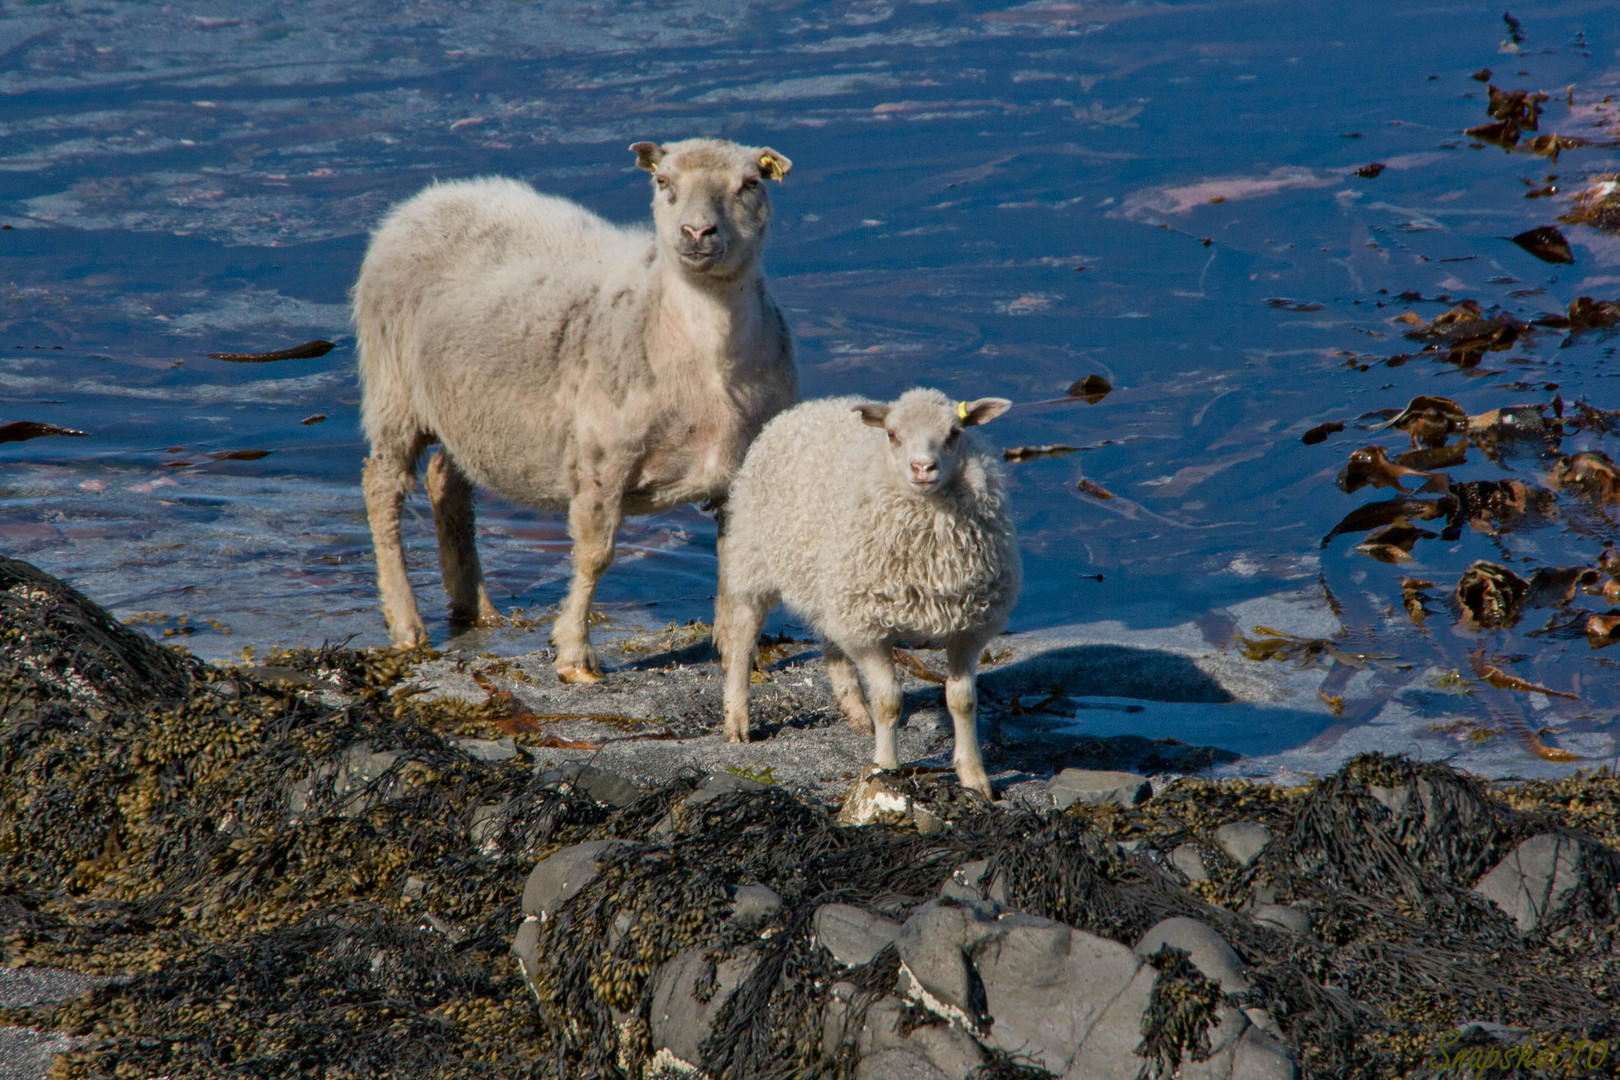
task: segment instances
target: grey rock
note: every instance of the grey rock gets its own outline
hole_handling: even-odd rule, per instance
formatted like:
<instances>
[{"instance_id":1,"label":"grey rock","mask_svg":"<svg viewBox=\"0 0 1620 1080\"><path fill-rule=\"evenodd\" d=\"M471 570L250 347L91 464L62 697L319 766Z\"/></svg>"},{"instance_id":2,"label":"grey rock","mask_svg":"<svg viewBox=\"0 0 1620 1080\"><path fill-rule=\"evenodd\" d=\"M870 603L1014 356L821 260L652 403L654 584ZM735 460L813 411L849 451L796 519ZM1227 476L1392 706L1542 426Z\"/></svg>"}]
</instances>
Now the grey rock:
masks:
<instances>
[{"instance_id":1,"label":"grey rock","mask_svg":"<svg viewBox=\"0 0 1620 1080\"><path fill-rule=\"evenodd\" d=\"M757 957L746 951L716 964L713 992L707 1001L699 1001L696 995L707 971L708 963L702 950L690 949L682 952L660 968L653 976L649 1027L654 1050L667 1049L680 1060L695 1066L701 1063L701 1045L710 1035L714 1020L730 997L758 964Z\"/></svg>"},{"instance_id":2,"label":"grey rock","mask_svg":"<svg viewBox=\"0 0 1620 1080\"><path fill-rule=\"evenodd\" d=\"M1170 863L1190 881L1207 880L1209 876L1198 847L1191 843L1184 843L1172 850L1169 855Z\"/></svg>"},{"instance_id":3,"label":"grey rock","mask_svg":"<svg viewBox=\"0 0 1620 1080\"><path fill-rule=\"evenodd\" d=\"M976 1041L960 1027L951 1023L925 1024L912 1027L908 1033L901 1034L901 1022L906 1004L892 995L875 1001L867 1011L864 1026L857 1041L857 1049L863 1060L891 1051L902 1051L924 1059L950 1080L962 1080L984 1063L984 1054Z\"/></svg>"},{"instance_id":4,"label":"grey rock","mask_svg":"<svg viewBox=\"0 0 1620 1080\"><path fill-rule=\"evenodd\" d=\"M537 969L540 922L538 916L529 916L521 923L512 943L511 952L518 962L525 981L529 984L531 992L539 994L533 980Z\"/></svg>"},{"instance_id":5,"label":"grey rock","mask_svg":"<svg viewBox=\"0 0 1620 1080\"><path fill-rule=\"evenodd\" d=\"M1135 948L1135 954L1145 960L1166 943L1186 951L1192 963L1207 977L1215 981L1228 993L1238 993L1252 988L1243 964L1234 950L1216 931L1201 921L1189 917L1179 916L1166 919L1149 929Z\"/></svg>"},{"instance_id":6,"label":"grey rock","mask_svg":"<svg viewBox=\"0 0 1620 1080\"><path fill-rule=\"evenodd\" d=\"M541 773L541 784L560 787L567 786L603 805L619 808L628 807L641 798L643 791L625 777L609 770L585 763L567 763L557 768L547 769Z\"/></svg>"},{"instance_id":7,"label":"grey rock","mask_svg":"<svg viewBox=\"0 0 1620 1080\"><path fill-rule=\"evenodd\" d=\"M474 808L470 815L469 824L469 841L487 855L495 855L498 851L499 837L506 828L511 800L499 803L482 804Z\"/></svg>"},{"instance_id":8,"label":"grey rock","mask_svg":"<svg viewBox=\"0 0 1620 1080\"><path fill-rule=\"evenodd\" d=\"M561 850L536 864L527 880L523 894L522 911L527 916L537 916L543 920L551 916L596 876L599 863L606 853L618 847L636 846L627 841L614 838L581 843Z\"/></svg>"},{"instance_id":9,"label":"grey rock","mask_svg":"<svg viewBox=\"0 0 1620 1080\"><path fill-rule=\"evenodd\" d=\"M817 943L826 948L836 961L848 968L868 963L880 950L894 942L901 928L899 923L851 905L827 904L817 910L813 922Z\"/></svg>"},{"instance_id":10,"label":"grey rock","mask_svg":"<svg viewBox=\"0 0 1620 1080\"><path fill-rule=\"evenodd\" d=\"M452 738L450 742L474 759L490 762L499 762L517 757L519 752L513 737L507 737L497 740L489 740L470 738Z\"/></svg>"},{"instance_id":11,"label":"grey rock","mask_svg":"<svg viewBox=\"0 0 1620 1080\"><path fill-rule=\"evenodd\" d=\"M1138 805L1152 796L1151 782L1145 777L1130 772L1075 769L1069 768L1060 772L1048 782L1048 790L1057 808L1064 809L1077 802L1095 805L1110 803L1126 806Z\"/></svg>"},{"instance_id":12,"label":"grey rock","mask_svg":"<svg viewBox=\"0 0 1620 1080\"><path fill-rule=\"evenodd\" d=\"M1117 996L1109 1002L1086 1034L1080 1051L1074 1059L1064 1080L1138 1080L1144 1060L1136 1056L1135 1049L1141 1042L1143 1017L1149 1004L1157 973L1151 966L1144 964L1137 969Z\"/></svg>"},{"instance_id":13,"label":"grey rock","mask_svg":"<svg viewBox=\"0 0 1620 1080\"><path fill-rule=\"evenodd\" d=\"M345 817L358 817L372 806L389 800L404 792L408 782L403 770L391 772L401 756L400 750L374 751L363 745L351 745L343 753L316 766L304 780L290 784L284 791L288 812L294 815L304 814L313 798L328 785L338 801L338 812Z\"/></svg>"},{"instance_id":14,"label":"grey rock","mask_svg":"<svg viewBox=\"0 0 1620 1080\"><path fill-rule=\"evenodd\" d=\"M1297 908L1273 903L1257 903L1249 910L1256 921L1269 924L1298 935L1310 935L1312 923L1309 914Z\"/></svg>"},{"instance_id":15,"label":"grey rock","mask_svg":"<svg viewBox=\"0 0 1620 1080\"><path fill-rule=\"evenodd\" d=\"M732 897L732 913L728 919L731 923L745 930L752 930L764 925L776 916L783 909L783 901L779 894L765 885L756 883L739 886L734 890Z\"/></svg>"},{"instance_id":16,"label":"grey rock","mask_svg":"<svg viewBox=\"0 0 1620 1080\"><path fill-rule=\"evenodd\" d=\"M968 904L990 903L1004 909L1010 902L1005 874L998 874L987 885L984 879L990 860L974 860L960 866L947 877L940 890L940 896Z\"/></svg>"},{"instance_id":17,"label":"grey rock","mask_svg":"<svg viewBox=\"0 0 1620 1080\"><path fill-rule=\"evenodd\" d=\"M900 959L921 988L943 1005L960 1011L963 1017L976 1020L983 1014L983 1002L963 948L967 936L965 922L969 920L978 921L971 909L930 903L922 906L902 926L895 940Z\"/></svg>"},{"instance_id":18,"label":"grey rock","mask_svg":"<svg viewBox=\"0 0 1620 1080\"><path fill-rule=\"evenodd\" d=\"M770 786L751 778L722 771L709 774L685 797L651 828L653 836L664 837L674 834L678 828L677 822L680 812L694 810L722 795L734 792L753 792L766 790Z\"/></svg>"},{"instance_id":19,"label":"grey rock","mask_svg":"<svg viewBox=\"0 0 1620 1080\"><path fill-rule=\"evenodd\" d=\"M857 1066L855 1074L856 1080L953 1080L925 1059L907 1050L895 1049L882 1051L872 1056L863 1058Z\"/></svg>"},{"instance_id":20,"label":"grey rock","mask_svg":"<svg viewBox=\"0 0 1620 1080\"><path fill-rule=\"evenodd\" d=\"M1226 854L1241 866L1246 867L1254 861L1272 838L1270 831L1258 823L1238 822L1223 826L1216 830L1215 838Z\"/></svg>"},{"instance_id":21,"label":"grey rock","mask_svg":"<svg viewBox=\"0 0 1620 1080\"><path fill-rule=\"evenodd\" d=\"M1546 918L1558 912L1580 882L1580 850L1578 841L1566 836L1548 833L1531 837L1520 844L1475 884L1474 891L1488 899L1515 920L1521 933L1531 932Z\"/></svg>"},{"instance_id":22,"label":"grey rock","mask_svg":"<svg viewBox=\"0 0 1620 1080\"><path fill-rule=\"evenodd\" d=\"M996 933L979 942L971 954L984 989L988 1014L995 1019L984 1041L987 1045L1014 1054L1059 1076L1066 1075L1074 1062L1095 1060L1088 1048L1090 1033L1109 1006L1130 988L1142 965L1129 948L1053 921L1012 912L996 920ZM1141 1061L1131 1057L1132 1077ZM1140 1014L1131 1022L1139 1026ZM1100 1045L1111 1042L1106 1035Z\"/></svg>"},{"instance_id":23,"label":"grey rock","mask_svg":"<svg viewBox=\"0 0 1620 1080\"><path fill-rule=\"evenodd\" d=\"M1184 1056L1177 1074L1178 1080L1230 1080L1233 1060L1237 1046L1250 1025L1243 1011L1234 1006L1226 1005L1221 1008L1208 1032L1212 1056L1198 1063Z\"/></svg>"},{"instance_id":24,"label":"grey rock","mask_svg":"<svg viewBox=\"0 0 1620 1080\"><path fill-rule=\"evenodd\" d=\"M1296 1073L1295 1064L1287 1048L1276 1039L1255 1027L1250 1026L1243 1034L1235 1050L1231 1074L1232 1080L1294 1080Z\"/></svg>"},{"instance_id":25,"label":"grey rock","mask_svg":"<svg viewBox=\"0 0 1620 1080\"><path fill-rule=\"evenodd\" d=\"M1386 808L1392 815L1399 814L1405 809L1413 793L1412 784L1403 784L1398 787L1390 788L1377 785L1368 785L1368 793Z\"/></svg>"}]
</instances>

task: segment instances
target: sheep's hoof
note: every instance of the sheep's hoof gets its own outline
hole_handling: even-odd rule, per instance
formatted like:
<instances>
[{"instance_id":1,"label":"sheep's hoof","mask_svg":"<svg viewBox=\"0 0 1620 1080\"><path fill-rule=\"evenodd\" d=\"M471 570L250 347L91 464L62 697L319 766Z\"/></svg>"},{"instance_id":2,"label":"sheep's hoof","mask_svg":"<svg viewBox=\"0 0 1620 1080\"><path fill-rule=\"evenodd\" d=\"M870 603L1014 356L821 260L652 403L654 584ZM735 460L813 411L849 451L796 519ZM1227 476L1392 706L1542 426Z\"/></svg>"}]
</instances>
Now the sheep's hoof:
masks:
<instances>
[{"instance_id":1,"label":"sheep's hoof","mask_svg":"<svg viewBox=\"0 0 1620 1080\"><path fill-rule=\"evenodd\" d=\"M593 671L584 666L573 664L563 664L556 667L556 674L561 683L573 685L588 685L600 682L604 676L599 672Z\"/></svg>"},{"instance_id":2,"label":"sheep's hoof","mask_svg":"<svg viewBox=\"0 0 1620 1080\"><path fill-rule=\"evenodd\" d=\"M744 732L739 732L728 728L725 732L725 741L735 743L746 743L750 741L748 733Z\"/></svg>"},{"instance_id":3,"label":"sheep's hoof","mask_svg":"<svg viewBox=\"0 0 1620 1080\"><path fill-rule=\"evenodd\" d=\"M989 801L994 801L994 795L987 777L981 777L974 779L963 777L959 775L959 780L962 786L979 794Z\"/></svg>"}]
</instances>

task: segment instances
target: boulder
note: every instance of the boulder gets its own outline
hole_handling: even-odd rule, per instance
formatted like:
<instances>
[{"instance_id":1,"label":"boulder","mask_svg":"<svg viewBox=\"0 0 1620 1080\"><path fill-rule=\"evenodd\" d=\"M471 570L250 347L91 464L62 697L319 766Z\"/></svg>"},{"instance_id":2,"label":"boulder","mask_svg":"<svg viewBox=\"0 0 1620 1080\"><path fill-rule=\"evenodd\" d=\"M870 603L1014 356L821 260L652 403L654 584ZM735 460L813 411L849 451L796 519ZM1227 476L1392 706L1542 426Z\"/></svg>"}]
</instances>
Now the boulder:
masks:
<instances>
[{"instance_id":1,"label":"boulder","mask_svg":"<svg viewBox=\"0 0 1620 1080\"><path fill-rule=\"evenodd\" d=\"M784 904L781 896L765 885L756 883L738 886L732 892L732 912L728 920L740 929L755 930L769 922L781 912Z\"/></svg>"},{"instance_id":2,"label":"boulder","mask_svg":"<svg viewBox=\"0 0 1620 1080\"><path fill-rule=\"evenodd\" d=\"M1135 948L1135 955L1145 960L1167 944L1186 951L1192 964L1204 975L1219 984L1225 993L1239 993L1252 988L1244 964L1228 943L1212 927L1191 917L1178 916L1163 920L1147 931Z\"/></svg>"},{"instance_id":3,"label":"boulder","mask_svg":"<svg viewBox=\"0 0 1620 1080\"><path fill-rule=\"evenodd\" d=\"M940 896L968 904L991 903L1001 908L1007 907L1010 901L1005 875L999 873L989 882L984 881L989 865L989 860L980 859L968 862L954 870L941 885Z\"/></svg>"},{"instance_id":4,"label":"boulder","mask_svg":"<svg viewBox=\"0 0 1620 1080\"><path fill-rule=\"evenodd\" d=\"M536 864L525 884L522 903L523 914L543 921L551 916L596 876L600 862L608 852L620 847L637 846L630 842L616 839L604 839L577 844L559 851Z\"/></svg>"},{"instance_id":5,"label":"boulder","mask_svg":"<svg viewBox=\"0 0 1620 1080\"><path fill-rule=\"evenodd\" d=\"M983 991L963 949L969 942L968 921L980 922L973 909L951 904L943 905L931 902L921 907L904 923L894 941L901 961L921 992L919 996L932 1011L976 1029L982 1021L984 1010Z\"/></svg>"},{"instance_id":6,"label":"boulder","mask_svg":"<svg viewBox=\"0 0 1620 1080\"><path fill-rule=\"evenodd\" d=\"M1521 933L1531 933L1546 919L1559 911L1580 882L1580 843L1572 837L1549 833L1527 838L1477 882L1473 891L1489 900L1515 920Z\"/></svg>"},{"instance_id":7,"label":"boulder","mask_svg":"<svg viewBox=\"0 0 1620 1080\"><path fill-rule=\"evenodd\" d=\"M1238 822L1223 826L1216 830L1215 839L1226 854L1241 867L1246 867L1253 863L1272 838L1270 831L1262 825L1249 822Z\"/></svg>"},{"instance_id":8,"label":"boulder","mask_svg":"<svg viewBox=\"0 0 1620 1080\"><path fill-rule=\"evenodd\" d=\"M599 804L619 808L628 807L641 798L643 792L633 783L617 773L588 764L574 762L543 771L540 777L542 784L575 791L588 797Z\"/></svg>"},{"instance_id":9,"label":"boulder","mask_svg":"<svg viewBox=\"0 0 1620 1080\"><path fill-rule=\"evenodd\" d=\"M769 786L752 778L722 771L709 774L689 793L672 807L650 830L653 837L667 838L678 832L687 813L703 806L717 797L735 792L758 792L767 790Z\"/></svg>"},{"instance_id":10,"label":"boulder","mask_svg":"<svg viewBox=\"0 0 1620 1080\"><path fill-rule=\"evenodd\" d=\"M681 952L659 968L653 977L649 1026L653 1051L666 1050L685 1066L696 1067L702 1062L701 1046L711 1033L714 1021L730 997L757 966L758 958L749 950L715 963L713 984L708 984L709 961L702 949L689 949ZM700 991L707 1000L699 1000ZM713 991L699 990L706 986Z\"/></svg>"},{"instance_id":11,"label":"boulder","mask_svg":"<svg viewBox=\"0 0 1620 1080\"><path fill-rule=\"evenodd\" d=\"M1065 809L1077 802L1095 805L1111 803L1123 806L1132 806L1145 801L1152 796L1152 784L1145 776L1127 772L1067 768L1048 781L1047 788L1057 809Z\"/></svg>"},{"instance_id":12,"label":"boulder","mask_svg":"<svg viewBox=\"0 0 1620 1080\"><path fill-rule=\"evenodd\" d=\"M904 776L886 771L875 765L868 765L860 774L846 795L837 817L838 825L857 826L877 823L892 826L913 825L919 833L931 834L944 829L944 820L924 803L920 803L913 794L914 785Z\"/></svg>"},{"instance_id":13,"label":"boulder","mask_svg":"<svg viewBox=\"0 0 1620 1080\"><path fill-rule=\"evenodd\" d=\"M813 924L817 942L831 954L836 961L847 967L859 966L867 963L885 947L895 942L901 928L899 923L855 906L835 903L821 906L814 915Z\"/></svg>"}]
</instances>

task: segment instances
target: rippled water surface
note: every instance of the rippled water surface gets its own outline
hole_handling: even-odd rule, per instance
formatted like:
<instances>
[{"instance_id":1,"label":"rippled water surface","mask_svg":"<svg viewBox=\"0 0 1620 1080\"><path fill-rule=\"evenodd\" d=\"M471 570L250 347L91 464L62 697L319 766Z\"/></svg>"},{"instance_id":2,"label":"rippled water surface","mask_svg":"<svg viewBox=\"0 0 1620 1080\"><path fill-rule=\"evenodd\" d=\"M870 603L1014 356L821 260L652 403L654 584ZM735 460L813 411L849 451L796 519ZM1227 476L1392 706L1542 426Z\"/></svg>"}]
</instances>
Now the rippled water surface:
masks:
<instances>
[{"instance_id":1,"label":"rippled water surface","mask_svg":"<svg viewBox=\"0 0 1620 1080\"><path fill-rule=\"evenodd\" d=\"M1392 489L1343 492L1334 479L1356 448L1410 449L1408 435L1379 426L1417 394L1446 396L1471 414L1559 399L1568 422L1444 468L1453 482L1512 479L1546 490L1560 455L1615 446L1575 405L1620 409L1614 331L1529 327L1506 348L1459 360L1405 335L1465 299L1523 322L1620 295L1620 241L1594 227L1558 223L1576 194L1617 168L1620 12L1611 2L1540 5L1512 20L1482 4L1076 3L383 4L108 3L5 5L0 20L0 419L60 424L89 434L0 444L0 550L28 559L208 657L273 643L384 642L359 481L363 447L345 299L370 229L387 207L434 179L509 173L622 221L645 220L649 190L626 145L703 134L774 146L795 163L776 200L768 272L796 333L806 393L891 395L920 381L961 397L1001 394L1022 404L986 431L1005 447L1068 443L1079 452L1009 465L1029 579L1014 628L1116 619L1137 631L1198 621L1212 642L1264 637L1225 613L1254 596L1299 591L1343 618L1342 653L1380 655L1369 678L1324 662L1324 696L1348 725L1395 689L1421 683L1477 716L1456 739L1543 739L1613 754L1615 661L1586 642L1585 616L1612 610L1600 596L1546 594L1510 629L1460 629L1449 599L1463 570L1480 558L1516 571L1596 565L1615 508L1567 485L1540 515L1430 522L1400 564L1357 550L1365 532L1322 539L1353 508L1400 494ZM714 576L712 522L692 509L631 523L600 596L610 609L647 622L707 617ZM568 545L558 519L488 498L481 504L480 547L498 605L543 611L563 596ZM1588 141L1553 157L1476 142L1463 130L1489 122L1487 85L1547 92L1538 130ZM424 496L407 524L412 572L436 641L446 634ZM279 349L315 337L339 343L326 357L251 366L206 359L208 351ZM1554 224L1571 242L1573 264L1545 262L1507 238ZM1431 581L1428 619L1416 627L1402 601L1402 578ZM1087 374L1113 385L1100 402L1051 401ZM1573 698L1488 686L1475 676L1490 667ZM1331 420L1347 426L1310 446L1300 436Z\"/></svg>"}]
</instances>

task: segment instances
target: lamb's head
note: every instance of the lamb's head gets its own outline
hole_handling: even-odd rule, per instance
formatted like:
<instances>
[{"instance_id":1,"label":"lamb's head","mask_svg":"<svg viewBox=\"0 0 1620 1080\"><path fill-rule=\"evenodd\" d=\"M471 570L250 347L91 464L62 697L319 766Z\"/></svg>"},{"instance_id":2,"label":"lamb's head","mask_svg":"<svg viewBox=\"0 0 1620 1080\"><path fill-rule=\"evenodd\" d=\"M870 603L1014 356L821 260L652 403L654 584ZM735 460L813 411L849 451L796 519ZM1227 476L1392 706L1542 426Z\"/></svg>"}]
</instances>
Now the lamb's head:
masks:
<instances>
[{"instance_id":1,"label":"lamb's head","mask_svg":"<svg viewBox=\"0 0 1620 1080\"><path fill-rule=\"evenodd\" d=\"M791 168L791 160L769 148L742 146L723 140L692 139L663 146L648 141L632 144L639 167L653 174L653 212L659 244L671 262L692 275L726 280L747 272L757 261L771 213L765 180L783 180Z\"/></svg>"},{"instance_id":2,"label":"lamb's head","mask_svg":"<svg viewBox=\"0 0 1620 1080\"><path fill-rule=\"evenodd\" d=\"M952 402L937 390L920 388L907 391L891 404L861 404L854 408L866 425L883 429L887 437L889 463L898 482L914 493L925 495L947 490L959 474L969 450L963 429L982 424L999 416L1013 404L1004 398L982 398L974 401Z\"/></svg>"}]
</instances>

